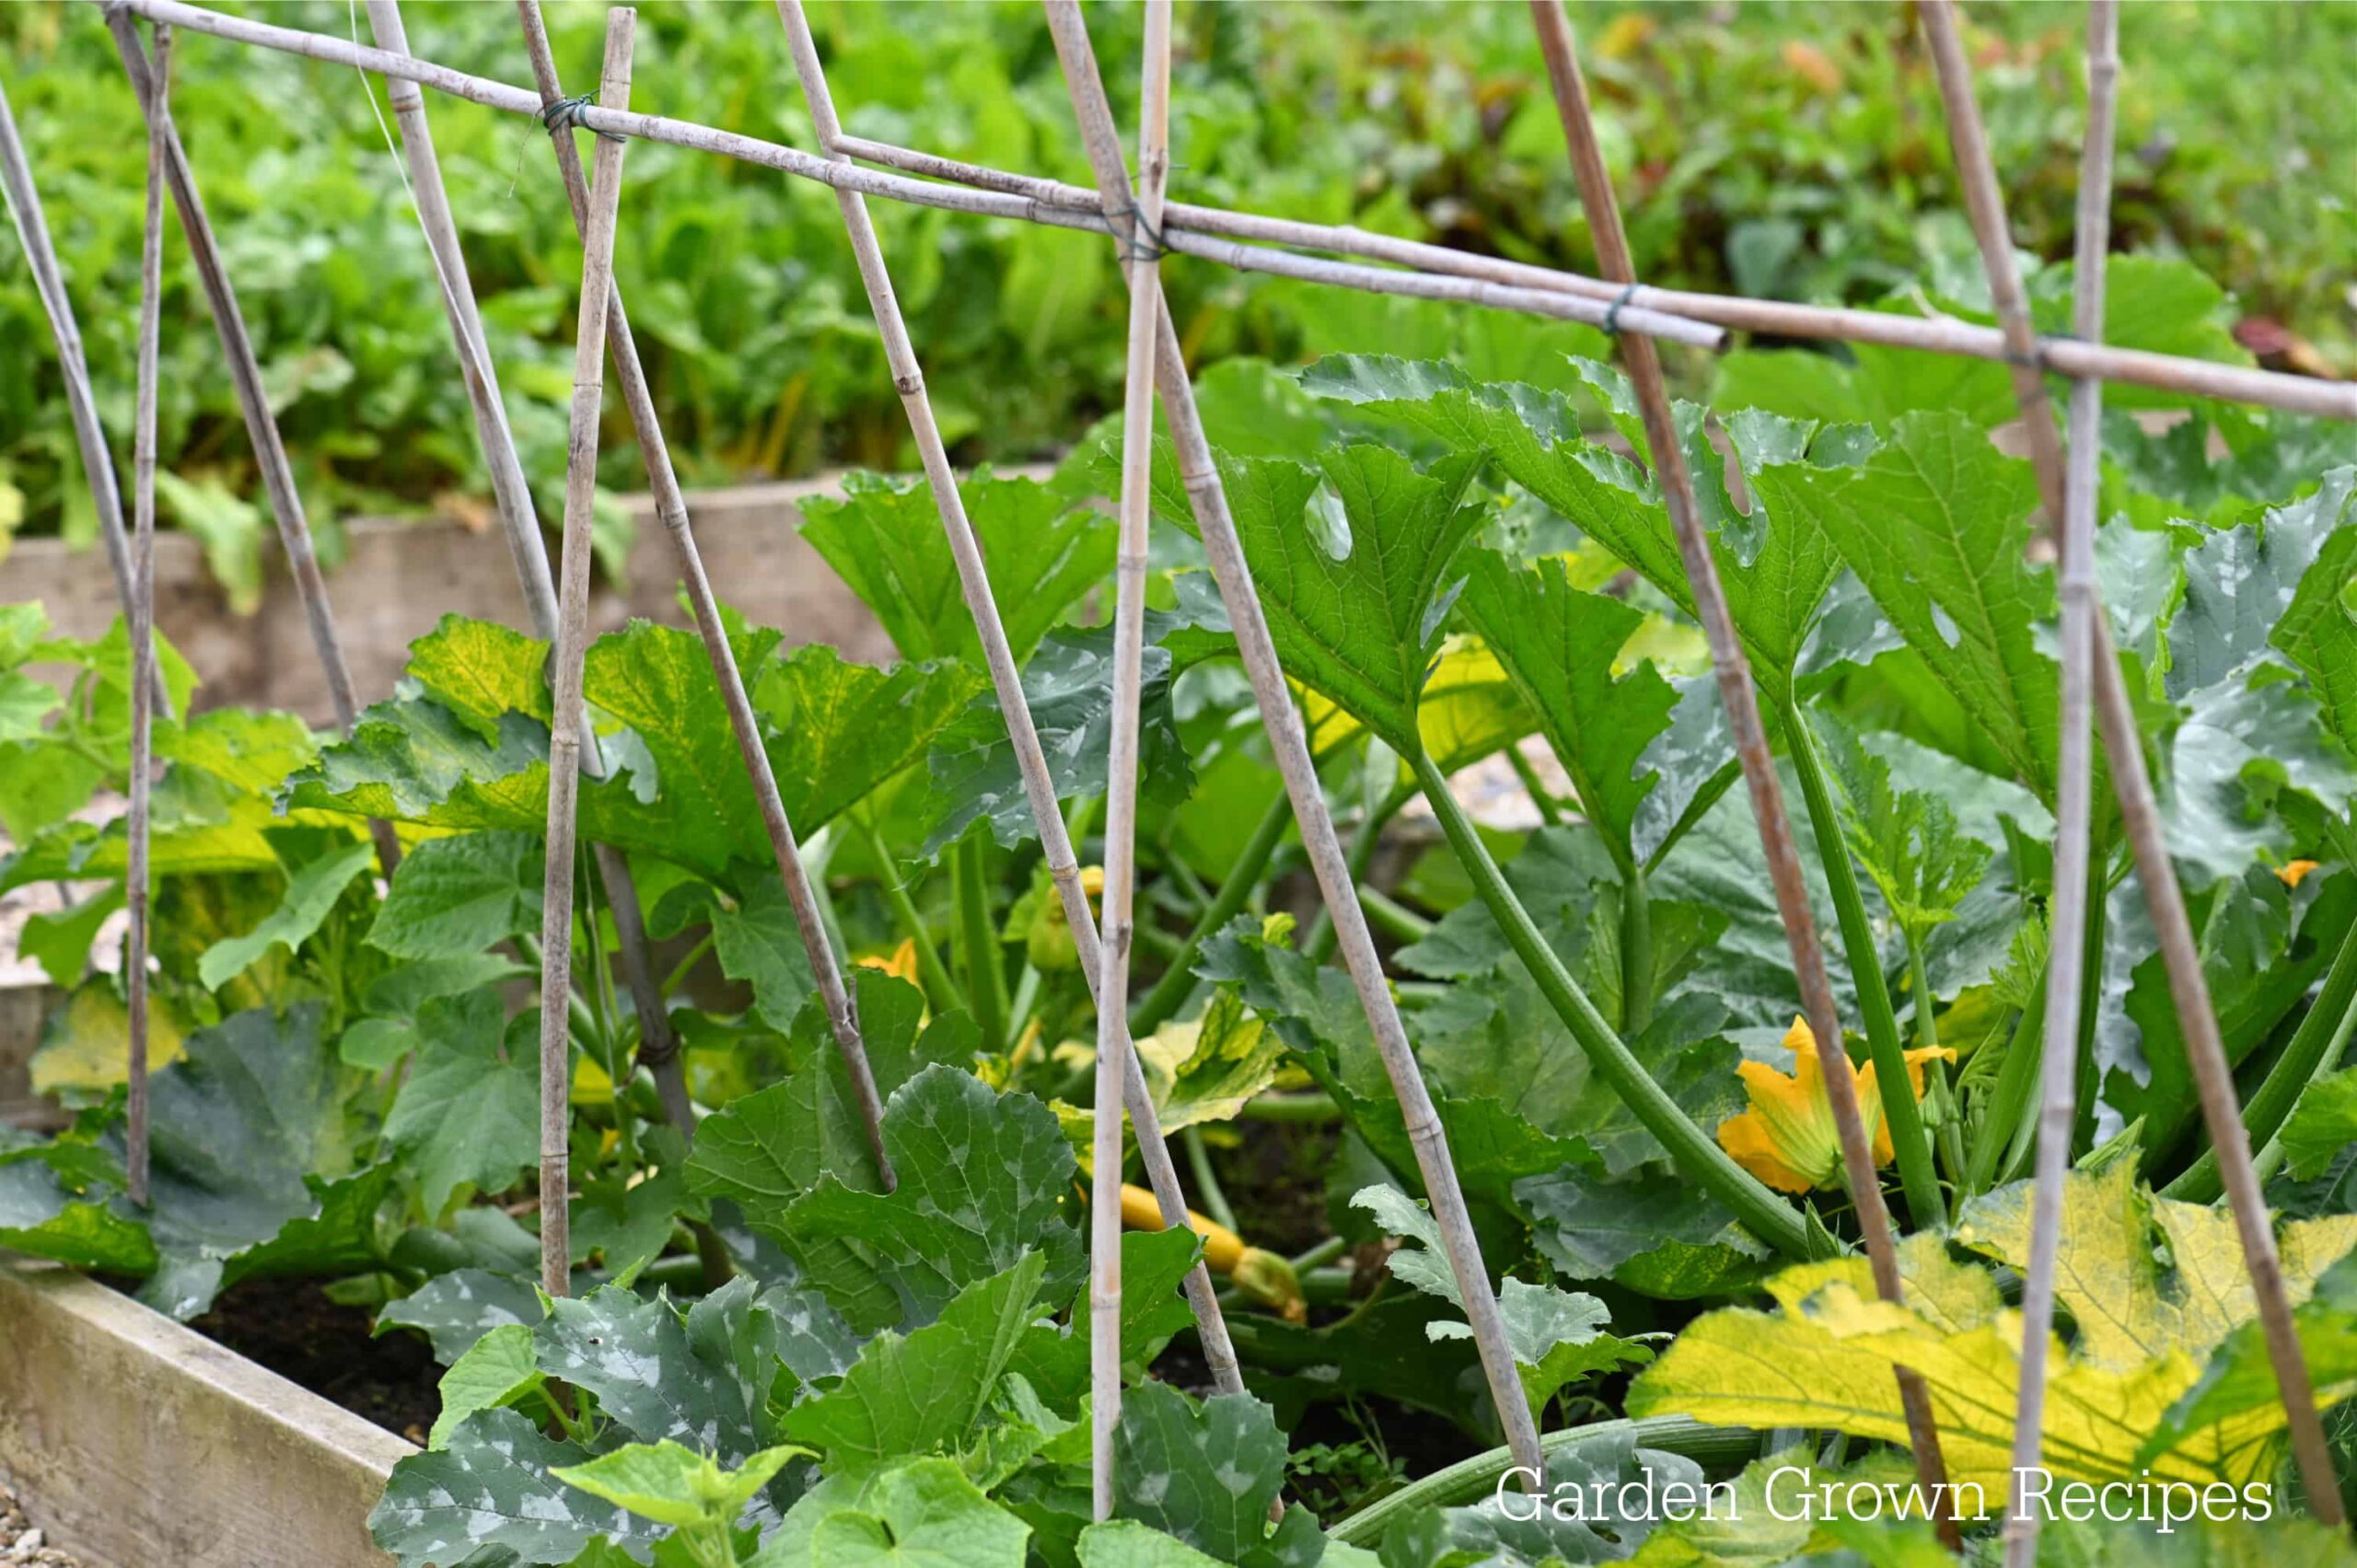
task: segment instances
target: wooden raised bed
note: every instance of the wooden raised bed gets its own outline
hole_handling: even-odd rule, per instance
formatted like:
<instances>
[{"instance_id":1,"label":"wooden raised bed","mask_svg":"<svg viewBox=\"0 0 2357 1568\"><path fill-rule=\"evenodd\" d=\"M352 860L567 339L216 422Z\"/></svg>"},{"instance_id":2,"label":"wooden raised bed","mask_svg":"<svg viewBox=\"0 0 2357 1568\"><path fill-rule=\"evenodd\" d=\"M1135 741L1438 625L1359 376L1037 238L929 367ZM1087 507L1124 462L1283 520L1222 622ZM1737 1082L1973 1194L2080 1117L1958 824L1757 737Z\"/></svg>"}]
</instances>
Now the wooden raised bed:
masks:
<instances>
[{"instance_id":1,"label":"wooden raised bed","mask_svg":"<svg viewBox=\"0 0 2357 1568\"><path fill-rule=\"evenodd\" d=\"M391 1561L370 1542L365 1522L395 1461L414 1450L410 1444L110 1289L57 1266L0 1255L0 1461L29 1512L88 1568L385 1568Z\"/></svg>"}]
</instances>

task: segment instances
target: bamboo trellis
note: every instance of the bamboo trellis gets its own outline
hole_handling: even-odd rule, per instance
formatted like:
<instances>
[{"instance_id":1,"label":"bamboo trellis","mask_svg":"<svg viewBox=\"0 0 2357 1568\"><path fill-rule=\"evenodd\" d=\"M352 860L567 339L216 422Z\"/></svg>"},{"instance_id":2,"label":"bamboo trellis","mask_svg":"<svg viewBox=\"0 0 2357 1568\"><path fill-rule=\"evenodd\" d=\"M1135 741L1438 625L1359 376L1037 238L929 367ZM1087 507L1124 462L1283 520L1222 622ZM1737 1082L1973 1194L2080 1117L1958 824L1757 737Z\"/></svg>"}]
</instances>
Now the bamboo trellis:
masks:
<instances>
[{"instance_id":1,"label":"bamboo trellis","mask_svg":"<svg viewBox=\"0 0 2357 1568\"><path fill-rule=\"evenodd\" d=\"M586 586L574 492L593 455L602 348L610 344L683 570L710 600L617 295L610 248L622 140L657 141L733 157L835 188L987 653L1059 892L1102 1006L1098 1116L1117 1155L1125 1100L1167 1220L1183 1222L1185 1208L1123 1022L1127 901L1109 885L1101 939L1077 886L1077 867L865 205L866 196L1104 233L1124 247L1132 296L1117 648L1143 572L1144 413L1157 390L1213 571L1348 970L1391 1073L1516 1464L1540 1464L1443 1134L1383 979L1197 416L1155 263L1166 252L1358 289L1472 304L1610 327L1623 337L1659 484L1694 588L1774 880L1809 1020L1820 1041L1841 1039L1753 690L1729 624L1678 444L1654 339L1719 347L1728 331L1875 343L2008 363L2014 372L2042 507L2059 546L2063 619L2056 939L2084 920L2092 709L2149 902L2311 1509L2330 1523L2341 1516L2260 1190L2091 569L2096 434L2102 384L2118 381L2309 414L2357 420L2357 387L2110 347L2099 343L2117 59L2115 0L2091 0L2090 119L2080 195L2074 337L2042 340L2030 326L1950 0L1921 7L1999 323L1991 327L1643 286L1633 278L1560 0L1532 0L1603 277L1458 252L1344 227L1164 201L1167 0L1150 6L1140 180L1132 186L1075 0L1047 0L1096 190L988 168L843 134L795 0L780 0L823 156L716 128L626 110L630 12L610 17L608 78L596 104L552 123L586 266L552 738L577 725L582 630L575 576ZM379 39L390 48L227 16L176 0L110 0L104 9L145 114L159 176L174 195L230 365L341 721L354 707L284 448L162 90L162 29L199 32L371 71L509 112L544 117L561 102L533 0L520 0L537 93L411 57L390 0L370 0ZM2074 1089L2069 1051L2050 1042L2076 1034L2080 984L2052 986L2016 1452L2034 1461L2058 1204ZM65 361L103 522L112 475L36 199L0 102L1 171ZM464 263L420 201L494 475L504 501L519 481L478 321L470 325L452 277ZM1887 1216L1852 1086L1826 1074L1878 1290L1901 1293ZM839 971L814 919L806 935L874 1136L876 1107ZM561 857L569 908L572 768L552 766L550 911L557 902ZM1111 787L1117 815L1134 785L1135 679L1118 682ZM1235 1386L1237 1367L1200 1269L1189 1283L1216 1379ZM127 607L140 626L140 545L152 531L145 479L137 544L107 535ZM153 285L143 289L141 474L152 469ZM1940 1464L1928 1399L1902 1379L1915 1458L1930 1481ZM1118 1292L1118 1225L1097 1227L1097 1291ZM598 182L585 186L566 124L598 133ZM2044 374L2073 383L2067 449L2046 399ZM776 798L755 728L739 726L765 810ZM769 825L790 892L802 872L780 810ZM1109 1507L1107 1400L1097 1426L1098 1512ZM159 29L157 59L148 62L130 25L134 15ZM725 691L731 686L725 638L706 633ZM2035 1551L2034 1527L2008 1543L2013 1561ZM389 872L396 851L386 824L374 824Z\"/></svg>"}]
</instances>

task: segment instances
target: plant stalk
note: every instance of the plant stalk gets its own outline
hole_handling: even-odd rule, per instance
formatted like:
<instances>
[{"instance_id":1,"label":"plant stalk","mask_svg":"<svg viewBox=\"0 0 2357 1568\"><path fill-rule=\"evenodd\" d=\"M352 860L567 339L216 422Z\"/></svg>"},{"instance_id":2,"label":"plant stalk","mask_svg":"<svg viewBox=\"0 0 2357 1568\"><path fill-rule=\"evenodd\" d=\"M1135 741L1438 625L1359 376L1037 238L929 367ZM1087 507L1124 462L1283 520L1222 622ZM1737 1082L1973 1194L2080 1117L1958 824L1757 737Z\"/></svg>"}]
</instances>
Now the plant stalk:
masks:
<instances>
[{"instance_id":1,"label":"plant stalk","mask_svg":"<svg viewBox=\"0 0 2357 1568\"><path fill-rule=\"evenodd\" d=\"M1485 1377L1510 1446L1536 1467L1538 1436L1439 1118L1408 1041L1350 876L1297 713L1282 670L1198 412L1177 332L1155 277L1141 280L1155 292L1156 383L1180 475L1312 867L1396 1097L1482 1363ZM1117 239L1129 233L1130 189L1109 107L1076 0L1048 0L1047 17L1100 194L1103 220Z\"/></svg>"},{"instance_id":2,"label":"plant stalk","mask_svg":"<svg viewBox=\"0 0 2357 1568\"><path fill-rule=\"evenodd\" d=\"M1633 857L1621 869L1621 1033L1624 1038L1634 1038L1649 1027L1652 1020L1655 992L1658 981L1655 954L1647 874L1643 864Z\"/></svg>"},{"instance_id":3,"label":"plant stalk","mask_svg":"<svg viewBox=\"0 0 2357 1568\"><path fill-rule=\"evenodd\" d=\"M2342 1505L2304 1352L2298 1341L2269 1214L2254 1166L2194 934L2166 848L2136 718L2102 614L2083 612L2095 714L2123 822L2160 946L2200 1102L2242 1245L2258 1318L2286 1411L2291 1447L2316 1517L2330 1527L2343 1523ZM1922 0L1919 9L1948 120L1958 171L2001 329L2006 335L2024 427L2048 525L2072 543L2068 498L2072 486L2046 395L2039 348L2013 256L2000 187L1975 100L1953 0ZM2088 535L2092 536L2093 455L2082 459ZM2096 591L2091 576L2077 590L2093 608ZM2050 1068L2049 1087L2059 1080L2060 1068Z\"/></svg>"},{"instance_id":4,"label":"plant stalk","mask_svg":"<svg viewBox=\"0 0 2357 1568\"><path fill-rule=\"evenodd\" d=\"M2357 923L2353 921L2329 966L2315 1001L2258 1089L2245 1105L2243 1118L2251 1141L2263 1145L2260 1158L2264 1165L2266 1150L2273 1147L2281 1127L2309 1084L2335 1068L2352 1021L2357 1016ZM2192 1202L2213 1203L2222 1193L2215 1151L2205 1151L2200 1158L2162 1190L2164 1196Z\"/></svg>"},{"instance_id":5,"label":"plant stalk","mask_svg":"<svg viewBox=\"0 0 2357 1568\"><path fill-rule=\"evenodd\" d=\"M150 80L157 109L148 115L134 422L134 514L129 617L131 729L126 878L127 943L124 964L127 1008L126 1184L130 1202L144 1208L150 1202L149 1072L150 827L153 711L157 675L154 648L154 556L158 361L163 234L162 192L172 35L168 25L153 26L154 43Z\"/></svg>"},{"instance_id":6,"label":"plant stalk","mask_svg":"<svg viewBox=\"0 0 2357 1568\"><path fill-rule=\"evenodd\" d=\"M873 822L856 810L847 814L859 824L871 856L878 865L878 885L903 934L914 949L922 986L934 1008L945 1011L962 1007L966 1002L956 981L930 938L921 912L917 909L891 854Z\"/></svg>"},{"instance_id":7,"label":"plant stalk","mask_svg":"<svg viewBox=\"0 0 2357 1568\"><path fill-rule=\"evenodd\" d=\"M1623 355L1638 401L1648 449L1703 628L1782 916L1806 1016L1822 1050L1844 1062L1842 1038L1800 862L1761 718L1749 665L1736 636L1688 471L1658 355L1651 338L1624 337ZM1562 0L1531 0L1534 21L1596 249L1599 269L1607 280L1633 285L1634 271ZM1842 1150L1842 1161L1879 1296L1896 1304L1904 1296L1890 1223L1851 1073L1838 1070L1821 1074ZM1945 1495L1945 1469L1927 1389L1918 1373L1897 1373L1918 1477L1932 1498ZM1942 1539L1954 1550L1960 1536L1951 1512L1943 1510L1937 1522Z\"/></svg>"},{"instance_id":8,"label":"plant stalk","mask_svg":"<svg viewBox=\"0 0 2357 1568\"><path fill-rule=\"evenodd\" d=\"M1918 1228L1944 1228L1948 1214L1933 1161L1932 1146L1913 1092L1902 1039L1860 886L1816 737L1798 701L1788 699L1783 709L1790 755L1815 835L1856 992L1884 1114L1912 1221Z\"/></svg>"},{"instance_id":9,"label":"plant stalk","mask_svg":"<svg viewBox=\"0 0 2357 1568\"><path fill-rule=\"evenodd\" d=\"M2029 1143L2027 1116L2043 1059L2049 971L2042 970L2035 978L2008 1042L2006 1055L1989 1097L1989 1106L1959 1179L1959 1201L1984 1192L1999 1182L2013 1162L2014 1150Z\"/></svg>"},{"instance_id":10,"label":"plant stalk","mask_svg":"<svg viewBox=\"0 0 2357 1568\"><path fill-rule=\"evenodd\" d=\"M582 693L596 467L601 413L604 320L610 292L624 143L599 139L594 158L572 403L557 640L554 645L542 935L540 1060L541 1289L553 1297L569 1291L569 1041L555 999L570 995L574 916L575 823L584 716ZM617 107L627 104L636 12L627 6L610 9L599 100Z\"/></svg>"},{"instance_id":11,"label":"plant stalk","mask_svg":"<svg viewBox=\"0 0 2357 1568\"><path fill-rule=\"evenodd\" d=\"M1081 884L1072 842L975 536L968 518L870 216L857 184L837 184L839 206L910 427L923 464L1011 741L1045 859L1093 997L1100 985L1100 934ZM1168 1227L1185 1225L1188 1206L1134 1047L1121 1052L1123 1092L1147 1177ZM854 168L836 147L843 133L800 0L779 0L779 10L824 157L819 169L838 178ZM1209 1271L1199 1262L1183 1282L1213 1383L1223 1393L1242 1391L1242 1376Z\"/></svg>"},{"instance_id":12,"label":"plant stalk","mask_svg":"<svg viewBox=\"0 0 2357 1568\"><path fill-rule=\"evenodd\" d=\"M1291 806L1281 790L1271 803L1209 905L1185 936L1180 951L1146 995L1132 1011L1128 1025L1132 1037L1148 1035L1177 1012L1194 990L1197 980L1190 967L1203 942L1227 923L1244 908L1291 822Z\"/></svg>"},{"instance_id":13,"label":"plant stalk","mask_svg":"<svg viewBox=\"0 0 2357 1568\"><path fill-rule=\"evenodd\" d=\"M1353 886L1364 881L1386 827L1421 791L1412 777L1401 780L1370 809L1355 830L1346 860L1348 875ZM1322 903L1302 945L1303 955L1314 962L1322 963L1334 952L1337 935L1330 912Z\"/></svg>"},{"instance_id":14,"label":"plant stalk","mask_svg":"<svg viewBox=\"0 0 2357 1568\"><path fill-rule=\"evenodd\" d=\"M206 296L299 600L303 605L339 729L349 734L358 704L301 501L260 366L168 102L153 94L150 65L127 7L110 6L104 16L135 96L166 152L165 179L173 197L196 273ZM400 847L390 823L372 820L369 825L382 873L389 878L400 862Z\"/></svg>"},{"instance_id":15,"label":"plant stalk","mask_svg":"<svg viewBox=\"0 0 2357 1568\"><path fill-rule=\"evenodd\" d=\"M1013 1044L1007 1033L1008 1002L997 936L989 908L984 838L981 833L970 833L958 844L953 872L968 979L967 994L981 1034L984 1051L1002 1053Z\"/></svg>"},{"instance_id":16,"label":"plant stalk","mask_svg":"<svg viewBox=\"0 0 2357 1568\"><path fill-rule=\"evenodd\" d=\"M1682 1174L1704 1187L1756 1235L1792 1259L1805 1260L1812 1255L1807 1227L1798 1211L1746 1171L1666 1093L1620 1039L1565 968L1508 883L1438 769L1427 757L1417 759L1418 772L1442 830L1481 898L1549 1003L1598 1074L1663 1146Z\"/></svg>"}]
</instances>

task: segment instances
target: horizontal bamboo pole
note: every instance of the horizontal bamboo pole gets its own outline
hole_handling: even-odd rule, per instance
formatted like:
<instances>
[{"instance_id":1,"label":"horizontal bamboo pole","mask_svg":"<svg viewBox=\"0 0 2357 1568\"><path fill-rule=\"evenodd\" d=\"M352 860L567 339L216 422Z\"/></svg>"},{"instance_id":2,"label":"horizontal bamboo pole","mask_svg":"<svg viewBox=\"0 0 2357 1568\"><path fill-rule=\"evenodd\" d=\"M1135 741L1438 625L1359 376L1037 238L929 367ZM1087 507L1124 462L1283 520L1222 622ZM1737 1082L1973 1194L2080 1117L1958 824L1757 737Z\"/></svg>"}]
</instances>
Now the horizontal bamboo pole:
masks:
<instances>
[{"instance_id":1,"label":"horizontal bamboo pole","mask_svg":"<svg viewBox=\"0 0 2357 1568\"><path fill-rule=\"evenodd\" d=\"M1621 330L1664 337L1642 322L1680 319L1768 336L1872 344L2000 362L2010 357L2003 331L1946 317L1920 317L1619 284L1561 270L1337 225L1325 225L1175 202L1166 209L1165 242L1172 249L1225 260L1196 238L1226 238L1345 255L1523 290L1563 294L1608 302L1627 297L1618 321ZM2034 352L2046 367L2057 373L2259 405L2316 416L2357 420L2357 386L2061 338L2038 339ZM1061 181L1004 171L876 140L846 135L842 147L856 158L905 172L1035 202L1047 214L1092 207L1095 193ZM1320 277L1341 286L1364 286L1345 273Z\"/></svg>"},{"instance_id":2,"label":"horizontal bamboo pole","mask_svg":"<svg viewBox=\"0 0 2357 1568\"><path fill-rule=\"evenodd\" d=\"M1742 331L1803 339L1868 343L2001 362L2009 356L2003 331L1941 317L1916 317L1606 283L1569 273L1378 236L1345 226L1315 225L1171 203L1165 242L1182 249L1188 230L1218 238L1258 238L1419 266L1434 273L1609 302L1628 296L1616 323L1626 331L1643 333L1648 312ZM846 136L844 145L853 155L976 185L945 184L838 163L763 139L667 118L589 108L581 116L586 128L718 154L871 196L980 215L1106 233L1102 210L1085 210L1065 195L1079 190ZM2051 372L2357 422L2357 386L2062 339L2042 339L2031 352ZM237 41L398 76L505 112L538 113L540 99L524 89L437 64L354 45L343 39L226 15L177 0L118 0L125 11ZM1364 288L1380 273L1368 269L1321 276L1339 286Z\"/></svg>"}]
</instances>

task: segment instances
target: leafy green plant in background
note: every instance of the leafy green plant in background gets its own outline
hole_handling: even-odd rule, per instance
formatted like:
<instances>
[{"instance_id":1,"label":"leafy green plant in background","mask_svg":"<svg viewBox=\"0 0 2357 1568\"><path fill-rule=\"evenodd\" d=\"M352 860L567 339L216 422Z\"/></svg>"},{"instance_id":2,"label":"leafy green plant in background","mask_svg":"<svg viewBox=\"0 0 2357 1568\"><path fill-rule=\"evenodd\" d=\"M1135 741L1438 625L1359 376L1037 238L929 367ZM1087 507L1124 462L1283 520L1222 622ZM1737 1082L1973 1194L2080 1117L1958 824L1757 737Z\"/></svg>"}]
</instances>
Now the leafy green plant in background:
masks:
<instances>
[{"instance_id":1,"label":"leafy green plant in background","mask_svg":"<svg viewBox=\"0 0 2357 1568\"><path fill-rule=\"evenodd\" d=\"M141 1279L151 1301L191 1313L245 1279L290 1272L326 1278L447 1369L426 1451L402 1463L372 1520L402 1563L1771 1562L1844 1546L1892 1562L1925 1544L1841 1519L1805 1529L1522 1519L1483 1501L1503 1471L1453 1282L1357 1000L1299 901L1286 819L1216 597L1167 470L1157 474L1138 948L1148 1086L1189 1143L1192 1197L1284 1263L1282 1299L1233 1271L1232 1328L1249 1392L1202 1399L1178 1287L1199 1242L1160 1228L1125 1237L1124 1398L1117 1516L1089 1520L1080 1161L1091 1144L1088 993L1053 907L989 687L921 492L880 478L812 508L812 540L905 656L881 668L732 621L733 641L855 989L900 1177L878 1191L821 1006L754 823L708 667L685 633L634 623L588 651L586 691L610 774L584 784L585 832L625 849L702 1114L674 1129L630 1064L638 1022L600 964L534 999L549 706L544 646L510 630L447 619L412 648L408 679L324 743L284 715L203 710L158 730L157 1204L120 1195L120 991L102 959L122 840L92 793L121 784L121 633L85 645L0 613L1 885L75 882L78 902L29 932L24 948L71 992L35 1065L78 1113L56 1138L0 1144L0 1243ZM1202 378L1208 425L1264 607L1339 808L1479 1227L1553 1480L1887 1478L1893 1365L1922 1372L1960 1476L2002 1468L2008 1434L1973 1402L2012 1378L2016 1330L1996 1270L2019 1256L2045 961L2052 617L2049 570L2023 551L2034 503L2025 466L1990 442L2006 411L1899 356L1730 367L1720 398L1680 410L1739 632L1809 812L1797 829L1853 1042L1787 1040L1798 1006L1746 806L1651 479L1617 447L1627 397L1591 334L1467 330L1435 343L1448 359L1227 360ZM2195 407L2160 434L2121 424L2106 447L2107 584L2321 1395L2357 1392L2347 1338L2356 1164L2348 1064L2357 455L2348 433ZM2131 889L2092 936L2065 1276L2088 1282L2057 1365L2056 1449L2072 1474L2271 1481L2280 1408L2214 1195L2154 943ZM964 485L1084 860L1105 781L1107 525L1083 504L1116 456L1099 433L1049 482L979 474ZM1743 1117L1785 1139L1811 1114L1812 1074L1871 1065L1907 1221L1909 1305L1869 1301L1831 1167L1790 1145L1771 1186L1729 1134ZM535 1005L563 1007L576 1056L576 1295L534 1289ZM2125 340L2230 353L2219 297L2179 266L2116 262L2187 316L2122 319ZM1473 821L1448 776L1514 749L1548 814L1524 832ZM397 823L411 849L389 884L366 874L363 821ZM1429 811L1408 865L1377 870L1386 823ZM1343 343L1430 320L1377 302ZM610 955L590 878L578 942ZM1754 1353L1771 1343L1795 1388L1759 1386Z\"/></svg>"},{"instance_id":2,"label":"leafy green plant in background","mask_svg":"<svg viewBox=\"0 0 2357 1568\"><path fill-rule=\"evenodd\" d=\"M1952 189L1928 71L1902 19L1783 5L1748 7L1736 23L1700 8L1643 5L1597 18L1599 115L1642 276L1659 284L1806 300L1984 303ZM338 512L435 507L485 517L487 494L431 271L377 122L341 68L203 42L180 57L175 110L210 196L323 547L333 552ZM1443 30L1411 11L1206 6L1182 17L1173 131L1179 195L1579 267L1587 254L1560 134L1527 28L1510 8L1471 7ZM624 198L621 278L682 474L707 484L846 462L902 469L905 436L825 191L772 173L657 147ZM2357 244L2349 204L2327 199L2341 108L2330 82L2273 70L2277 61L2344 57L2357 25L2341 6L2136 6L2121 41L2138 80L2123 99L2122 245L2193 260L2288 341L2293 364L2352 367L2345 258ZM1121 313L1118 274L1091 237L886 205L880 219L942 424L962 459L1009 461L1051 453L1116 398ZM853 129L1000 167L1073 178L1083 168L1037 8L1010 0L906 17L854 6L813 15ZM126 436L140 210L136 145L115 134L135 113L102 26L64 0L43 0L0 15L34 172L48 195L106 418ZM447 177L528 472L561 473L575 278L571 218L528 124L435 97ZM2071 29L2036 6L1979 13L1991 134L2025 246L2049 259L2067 255L2077 134ZM165 333L161 448L184 457L160 482L165 522L200 536L213 571L240 606L260 593L265 529L238 422L208 332ZM94 537L46 328L11 238L0 246L0 528ZM1381 337L1358 332L1370 302L1180 265L1168 284L1189 357L1202 366L1241 353L1288 361L1342 344L1437 356L1458 336L1441 313L1389 302ZM779 33L719 11L649 6L636 76L650 106L807 146ZM439 3L408 8L419 53L508 81L524 78L514 18L499 8ZM1773 354L1724 367L1749 384L1730 404L1769 403L1769 380L1809 386L1817 354ZM557 5L549 17L566 78L586 77L597 51L594 10ZM1882 354L1853 354L1860 413L1820 378L1811 419L1888 418L1873 401ZM284 24L341 35L352 20L334 0L305 0L273 13ZM639 459L621 436L602 444L609 483L635 488ZM1945 366L1943 375L2003 396L2000 367ZM1108 16L1111 58L1134 52L1134 16ZM167 263L167 312L192 292L177 256Z\"/></svg>"}]
</instances>

